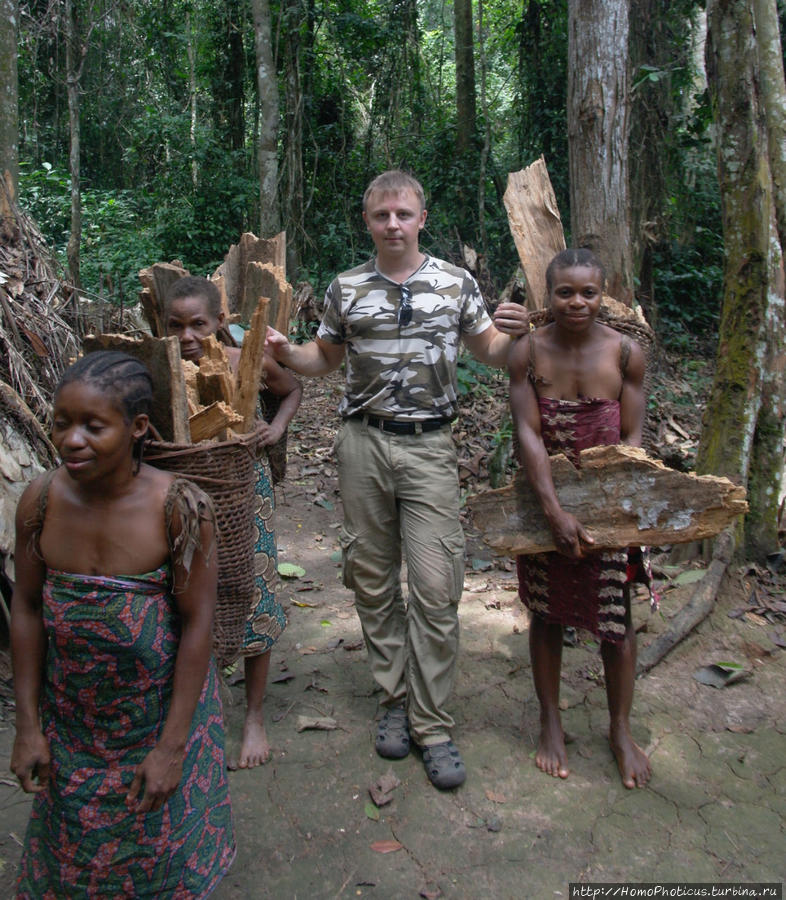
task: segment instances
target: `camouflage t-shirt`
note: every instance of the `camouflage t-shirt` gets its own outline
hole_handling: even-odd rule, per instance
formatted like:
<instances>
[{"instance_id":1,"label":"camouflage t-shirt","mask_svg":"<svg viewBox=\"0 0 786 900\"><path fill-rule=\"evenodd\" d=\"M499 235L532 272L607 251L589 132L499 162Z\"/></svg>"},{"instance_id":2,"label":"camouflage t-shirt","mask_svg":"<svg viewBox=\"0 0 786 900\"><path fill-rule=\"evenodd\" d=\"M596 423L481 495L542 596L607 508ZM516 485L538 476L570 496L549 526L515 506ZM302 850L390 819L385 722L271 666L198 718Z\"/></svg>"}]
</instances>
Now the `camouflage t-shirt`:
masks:
<instances>
[{"instance_id":1,"label":"camouflage t-shirt","mask_svg":"<svg viewBox=\"0 0 786 900\"><path fill-rule=\"evenodd\" d=\"M345 417L361 412L387 418L418 420L433 418L453 418L458 412L456 368L460 336L483 333L491 324L478 285L469 272L428 255L421 267L403 283L411 290L412 317L410 323L400 327L398 320L402 294L400 285L377 272L374 259L337 277L326 291L324 314L317 336L328 343L346 343L346 389L338 411Z\"/></svg>"}]
</instances>

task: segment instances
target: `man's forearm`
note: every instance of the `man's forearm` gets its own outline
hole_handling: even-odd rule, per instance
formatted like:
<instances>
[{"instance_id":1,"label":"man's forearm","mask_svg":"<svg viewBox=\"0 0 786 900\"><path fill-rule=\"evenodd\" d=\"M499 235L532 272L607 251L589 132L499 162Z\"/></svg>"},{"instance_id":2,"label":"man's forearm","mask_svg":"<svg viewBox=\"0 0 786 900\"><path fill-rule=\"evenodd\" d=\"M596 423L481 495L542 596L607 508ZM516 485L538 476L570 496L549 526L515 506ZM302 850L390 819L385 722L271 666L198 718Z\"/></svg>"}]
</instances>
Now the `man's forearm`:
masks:
<instances>
[{"instance_id":1,"label":"man's forearm","mask_svg":"<svg viewBox=\"0 0 786 900\"><path fill-rule=\"evenodd\" d=\"M294 344L290 343L275 348L275 356L276 360L298 374L311 377L324 375L338 368L343 358L343 345L326 345L337 349L326 351L320 343L315 340L304 344Z\"/></svg>"}]
</instances>

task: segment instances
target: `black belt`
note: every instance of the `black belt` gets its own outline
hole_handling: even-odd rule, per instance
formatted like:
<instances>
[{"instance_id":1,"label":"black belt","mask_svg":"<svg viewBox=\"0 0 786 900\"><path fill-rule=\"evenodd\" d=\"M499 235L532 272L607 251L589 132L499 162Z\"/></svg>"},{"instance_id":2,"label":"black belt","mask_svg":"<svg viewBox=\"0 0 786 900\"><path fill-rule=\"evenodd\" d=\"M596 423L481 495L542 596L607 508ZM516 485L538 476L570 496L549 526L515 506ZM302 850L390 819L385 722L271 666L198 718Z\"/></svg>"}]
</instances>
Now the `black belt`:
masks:
<instances>
[{"instance_id":1,"label":"black belt","mask_svg":"<svg viewBox=\"0 0 786 900\"><path fill-rule=\"evenodd\" d=\"M387 433L412 435L437 430L450 424L451 418L435 418L416 421L412 420L406 421L390 419L385 419L363 413L357 413L347 418L360 420L365 424Z\"/></svg>"}]
</instances>

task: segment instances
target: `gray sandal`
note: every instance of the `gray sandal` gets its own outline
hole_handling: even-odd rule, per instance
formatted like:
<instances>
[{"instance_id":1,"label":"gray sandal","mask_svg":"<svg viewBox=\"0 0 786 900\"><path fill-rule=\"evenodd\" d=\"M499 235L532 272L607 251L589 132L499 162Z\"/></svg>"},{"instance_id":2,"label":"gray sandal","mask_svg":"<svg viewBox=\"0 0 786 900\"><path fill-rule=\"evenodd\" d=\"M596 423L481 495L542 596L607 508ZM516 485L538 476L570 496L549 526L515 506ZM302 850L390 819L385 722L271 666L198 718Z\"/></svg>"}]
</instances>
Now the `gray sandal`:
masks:
<instances>
[{"instance_id":1,"label":"gray sandal","mask_svg":"<svg viewBox=\"0 0 786 900\"><path fill-rule=\"evenodd\" d=\"M422 748L423 760L427 775L434 786L440 789L451 789L460 785L466 780L466 770L457 747L451 739L445 742Z\"/></svg>"},{"instance_id":2,"label":"gray sandal","mask_svg":"<svg viewBox=\"0 0 786 900\"><path fill-rule=\"evenodd\" d=\"M399 759L406 757L410 750L411 740L409 730L409 721L405 709L401 706L389 708L378 724L375 746L378 754L384 758Z\"/></svg>"}]
</instances>

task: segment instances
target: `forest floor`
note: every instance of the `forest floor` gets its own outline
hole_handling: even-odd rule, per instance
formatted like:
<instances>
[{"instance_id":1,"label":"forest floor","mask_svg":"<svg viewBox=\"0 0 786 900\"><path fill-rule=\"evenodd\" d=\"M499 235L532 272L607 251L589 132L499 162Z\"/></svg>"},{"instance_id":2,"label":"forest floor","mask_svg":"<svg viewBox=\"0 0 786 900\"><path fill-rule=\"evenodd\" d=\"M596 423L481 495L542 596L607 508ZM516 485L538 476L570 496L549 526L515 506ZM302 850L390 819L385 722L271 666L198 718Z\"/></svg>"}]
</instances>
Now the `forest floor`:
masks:
<instances>
[{"instance_id":1,"label":"forest floor","mask_svg":"<svg viewBox=\"0 0 786 900\"><path fill-rule=\"evenodd\" d=\"M537 900L570 896L570 882L779 883L786 879L786 677L784 576L751 565L730 567L710 616L637 684L632 721L634 736L651 757L654 774L648 788L630 791L622 787L606 738L607 717L602 668L596 644L585 635L564 651L561 700L572 774L564 781L541 774L533 763L539 723L528 652L528 617L517 598L512 561L494 557L467 520L468 565L460 611L462 639L452 711L456 721L454 736L467 764L468 781L455 792L439 792L429 784L417 753L392 763L376 756L373 744L380 699L370 676L352 596L341 584L338 530L342 516L331 452L341 381L336 377L306 381L303 404L289 435L289 476L278 492L278 560L302 567L304 574L281 583L290 624L274 650L266 707L273 757L263 768L230 773L239 855L214 895L217 900L244 898L520 898ZM469 492L486 488L497 431L506 414L506 382L503 378L473 388L456 429L463 488ZM7 772L14 729L8 654L0 657L0 898L10 897L30 802ZM659 454L690 466L699 427L703 373L697 365L663 380L654 404ZM660 613L651 613L646 597L638 596L633 612L641 648L663 631L692 593L702 563L696 560L673 566L667 552L653 556L662 596ZM224 690L230 759L237 750L243 710L243 684L230 673ZM719 688L699 682L694 676L702 667L723 662L738 663L745 677ZM388 772L394 776L390 803L373 804L370 789ZM313 729L315 719L332 720L332 730Z\"/></svg>"}]
</instances>

